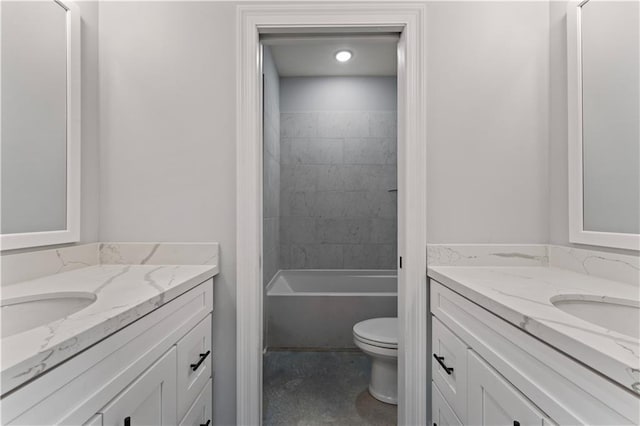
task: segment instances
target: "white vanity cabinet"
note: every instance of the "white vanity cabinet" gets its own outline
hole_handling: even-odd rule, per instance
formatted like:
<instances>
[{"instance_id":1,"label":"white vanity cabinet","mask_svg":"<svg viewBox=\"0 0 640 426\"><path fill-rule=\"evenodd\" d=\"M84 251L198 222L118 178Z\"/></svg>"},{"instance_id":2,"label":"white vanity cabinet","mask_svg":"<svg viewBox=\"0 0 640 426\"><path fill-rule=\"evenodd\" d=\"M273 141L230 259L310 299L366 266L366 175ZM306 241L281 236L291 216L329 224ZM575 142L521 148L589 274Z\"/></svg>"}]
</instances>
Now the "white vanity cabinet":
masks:
<instances>
[{"instance_id":1,"label":"white vanity cabinet","mask_svg":"<svg viewBox=\"0 0 640 426\"><path fill-rule=\"evenodd\" d=\"M637 425L639 420L640 398L587 367L439 283L431 279L432 345L432 424L436 426L455 425L518 426L534 425L543 426L562 424Z\"/></svg>"},{"instance_id":2,"label":"white vanity cabinet","mask_svg":"<svg viewBox=\"0 0 640 426\"><path fill-rule=\"evenodd\" d=\"M212 376L211 315L213 304L213 279L209 279L138 319L94 345L3 397L0 404L3 425L90 425L94 426L187 425L206 425L211 423L212 405Z\"/></svg>"}]
</instances>

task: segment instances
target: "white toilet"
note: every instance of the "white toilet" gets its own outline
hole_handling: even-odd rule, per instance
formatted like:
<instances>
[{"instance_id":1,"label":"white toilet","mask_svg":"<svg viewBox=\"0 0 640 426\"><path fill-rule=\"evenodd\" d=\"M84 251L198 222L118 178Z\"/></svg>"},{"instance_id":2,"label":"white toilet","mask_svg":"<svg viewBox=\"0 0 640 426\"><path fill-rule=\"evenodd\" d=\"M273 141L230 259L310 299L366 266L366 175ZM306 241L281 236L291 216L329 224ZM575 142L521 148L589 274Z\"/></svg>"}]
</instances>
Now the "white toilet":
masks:
<instances>
[{"instance_id":1,"label":"white toilet","mask_svg":"<svg viewBox=\"0 0 640 426\"><path fill-rule=\"evenodd\" d=\"M386 403L397 405L397 353L398 341L397 318L375 318L356 323L353 328L354 343L366 354L372 358L372 367L369 391L374 398Z\"/></svg>"}]
</instances>

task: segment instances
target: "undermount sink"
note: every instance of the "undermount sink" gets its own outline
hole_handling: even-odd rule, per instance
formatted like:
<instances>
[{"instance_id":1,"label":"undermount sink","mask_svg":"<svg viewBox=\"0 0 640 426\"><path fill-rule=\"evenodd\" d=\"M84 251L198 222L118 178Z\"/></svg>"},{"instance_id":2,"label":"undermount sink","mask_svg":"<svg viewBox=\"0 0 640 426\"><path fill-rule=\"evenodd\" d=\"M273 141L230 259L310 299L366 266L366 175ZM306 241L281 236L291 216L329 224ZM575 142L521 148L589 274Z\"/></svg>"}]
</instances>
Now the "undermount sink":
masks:
<instances>
[{"instance_id":1,"label":"undermount sink","mask_svg":"<svg viewBox=\"0 0 640 426\"><path fill-rule=\"evenodd\" d=\"M0 300L1 332L2 339L55 321L68 316L83 309L93 303L96 299L95 294L86 292L66 292L62 293L50 293Z\"/></svg>"},{"instance_id":2,"label":"undermount sink","mask_svg":"<svg viewBox=\"0 0 640 426\"><path fill-rule=\"evenodd\" d=\"M571 315L613 331L632 337L636 339L640 339L640 302L635 300L594 296L588 295L559 295L550 299L551 303L559 309Z\"/></svg>"}]
</instances>

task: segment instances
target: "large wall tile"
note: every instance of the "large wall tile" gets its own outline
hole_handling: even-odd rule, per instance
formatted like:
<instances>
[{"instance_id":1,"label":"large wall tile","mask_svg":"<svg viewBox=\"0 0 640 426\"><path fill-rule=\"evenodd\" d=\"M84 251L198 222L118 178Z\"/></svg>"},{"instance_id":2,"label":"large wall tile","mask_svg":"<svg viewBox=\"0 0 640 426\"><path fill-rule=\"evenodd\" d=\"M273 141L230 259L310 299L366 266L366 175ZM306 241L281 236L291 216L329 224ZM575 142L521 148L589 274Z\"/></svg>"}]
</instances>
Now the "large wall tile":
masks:
<instances>
[{"instance_id":1,"label":"large wall tile","mask_svg":"<svg viewBox=\"0 0 640 426\"><path fill-rule=\"evenodd\" d=\"M309 244L307 245L292 245L291 252L290 269L339 269L343 268L343 245L333 244Z\"/></svg>"},{"instance_id":2,"label":"large wall tile","mask_svg":"<svg viewBox=\"0 0 640 426\"><path fill-rule=\"evenodd\" d=\"M344 165L342 169L342 177L344 181L344 190L349 191L388 190L397 188L397 172L395 164L376 165Z\"/></svg>"},{"instance_id":3,"label":"large wall tile","mask_svg":"<svg viewBox=\"0 0 640 426\"><path fill-rule=\"evenodd\" d=\"M280 130L281 136L285 138L298 137L313 137L317 136L318 118L318 113L281 113Z\"/></svg>"},{"instance_id":4,"label":"large wall tile","mask_svg":"<svg viewBox=\"0 0 640 426\"><path fill-rule=\"evenodd\" d=\"M388 192L386 189L381 191L364 191L346 192L346 198L345 214L350 217L392 218L397 217L397 194Z\"/></svg>"},{"instance_id":5,"label":"large wall tile","mask_svg":"<svg viewBox=\"0 0 640 426\"><path fill-rule=\"evenodd\" d=\"M359 244L357 245L344 245L344 269L395 269L396 265L396 244Z\"/></svg>"},{"instance_id":6,"label":"large wall tile","mask_svg":"<svg viewBox=\"0 0 640 426\"><path fill-rule=\"evenodd\" d=\"M396 244L397 238L397 218L371 218L371 225L370 242L373 243Z\"/></svg>"},{"instance_id":7,"label":"large wall tile","mask_svg":"<svg viewBox=\"0 0 640 426\"><path fill-rule=\"evenodd\" d=\"M308 138L283 138L281 146L281 163L289 165L292 164L343 164L343 139L327 138L328 139Z\"/></svg>"},{"instance_id":8,"label":"large wall tile","mask_svg":"<svg viewBox=\"0 0 640 426\"><path fill-rule=\"evenodd\" d=\"M360 244L370 242L372 225L370 219L366 218L320 218L316 220L316 231L317 241L321 243L346 244Z\"/></svg>"},{"instance_id":9,"label":"large wall tile","mask_svg":"<svg viewBox=\"0 0 640 426\"><path fill-rule=\"evenodd\" d=\"M369 112L318 112L318 136L323 137L358 137L369 136Z\"/></svg>"},{"instance_id":10,"label":"large wall tile","mask_svg":"<svg viewBox=\"0 0 640 426\"><path fill-rule=\"evenodd\" d=\"M306 243L312 244L318 241L316 234L316 227L315 218L309 217L282 217L280 220L281 224L280 231L280 235L281 241L288 243L288 244L293 243L297 244Z\"/></svg>"},{"instance_id":11,"label":"large wall tile","mask_svg":"<svg viewBox=\"0 0 640 426\"><path fill-rule=\"evenodd\" d=\"M263 142L263 258L263 285L266 286L279 268L279 251L280 247L279 236L280 194L281 181L280 150L281 141L280 132L280 123L281 117L279 105L279 78L270 50L267 46L264 53L264 109Z\"/></svg>"},{"instance_id":12,"label":"large wall tile","mask_svg":"<svg viewBox=\"0 0 640 426\"><path fill-rule=\"evenodd\" d=\"M369 116L370 136L375 137L397 137L397 116L395 111L374 111L376 112L371 112Z\"/></svg>"},{"instance_id":13,"label":"large wall tile","mask_svg":"<svg viewBox=\"0 0 640 426\"><path fill-rule=\"evenodd\" d=\"M280 163L270 154L264 155L264 168L263 172L264 188L264 218L275 218L279 216L279 196L281 181Z\"/></svg>"},{"instance_id":14,"label":"large wall tile","mask_svg":"<svg viewBox=\"0 0 640 426\"><path fill-rule=\"evenodd\" d=\"M397 187L395 112L350 111L352 112L283 113L281 117L280 178L279 212L280 216L280 245L279 254L280 268L314 268L341 267L348 262L349 268L386 268L395 266L397 193L387 192Z\"/></svg>"},{"instance_id":15,"label":"large wall tile","mask_svg":"<svg viewBox=\"0 0 640 426\"><path fill-rule=\"evenodd\" d=\"M396 138L361 138L346 138L344 142L344 164L396 164Z\"/></svg>"}]
</instances>

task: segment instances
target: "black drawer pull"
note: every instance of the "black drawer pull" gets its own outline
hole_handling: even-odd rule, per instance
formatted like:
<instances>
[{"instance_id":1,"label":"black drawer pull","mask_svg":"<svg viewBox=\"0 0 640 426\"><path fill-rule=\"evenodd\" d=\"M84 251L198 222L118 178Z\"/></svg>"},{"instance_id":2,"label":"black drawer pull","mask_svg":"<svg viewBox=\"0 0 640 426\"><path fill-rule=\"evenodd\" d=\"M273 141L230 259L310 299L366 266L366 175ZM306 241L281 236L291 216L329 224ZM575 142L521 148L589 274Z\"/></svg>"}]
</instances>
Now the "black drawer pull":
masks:
<instances>
[{"instance_id":1,"label":"black drawer pull","mask_svg":"<svg viewBox=\"0 0 640 426\"><path fill-rule=\"evenodd\" d=\"M207 420L207 422L203 424L200 424L200 426L209 426L211 422L211 420Z\"/></svg>"},{"instance_id":2,"label":"black drawer pull","mask_svg":"<svg viewBox=\"0 0 640 426\"><path fill-rule=\"evenodd\" d=\"M513 426L520 426L520 422L519 421L515 421L514 419L513 424Z\"/></svg>"},{"instance_id":3,"label":"black drawer pull","mask_svg":"<svg viewBox=\"0 0 640 426\"><path fill-rule=\"evenodd\" d=\"M205 353L203 353L199 354L200 358L198 362L194 364L190 364L191 369L194 371L196 371L199 367L205 360L210 353L211 352L210 350Z\"/></svg>"},{"instance_id":4,"label":"black drawer pull","mask_svg":"<svg viewBox=\"0 0 640 426\"><path fill-rule=\"evenodd\" d=\"M125 417L124 422L124 426L131 426L131 419L128 415L128 417Z\"/></svg>"},{"instance_id":5,"label":"black drawer pull","mask_svg":"<svg viewBox=\"0 0 640 426\"><path fill-rule=\"evenodd\" d=\"M444 362L444 357L438 356L434 353L433 356L444 370L446 371L448 375L451 375L454 370L455 369L451 367L447 367Z\"/></svg>"}]
</instances>

